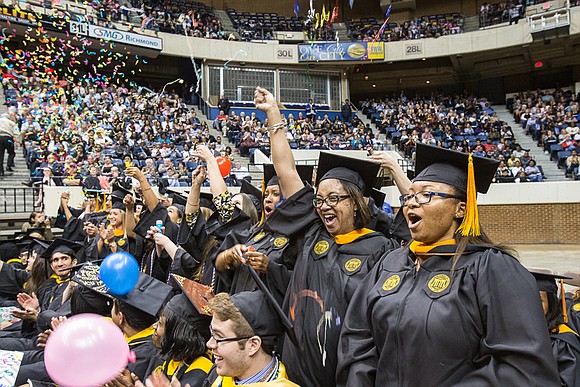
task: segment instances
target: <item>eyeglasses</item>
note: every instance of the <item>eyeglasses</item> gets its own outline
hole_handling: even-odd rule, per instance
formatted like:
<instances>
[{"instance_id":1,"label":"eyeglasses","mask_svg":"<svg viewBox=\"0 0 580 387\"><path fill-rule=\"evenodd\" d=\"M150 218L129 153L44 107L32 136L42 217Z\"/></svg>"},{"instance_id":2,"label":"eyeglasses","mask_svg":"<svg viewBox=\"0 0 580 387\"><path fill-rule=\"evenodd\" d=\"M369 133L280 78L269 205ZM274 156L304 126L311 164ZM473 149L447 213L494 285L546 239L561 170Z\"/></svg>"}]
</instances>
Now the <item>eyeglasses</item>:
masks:
<instances>
[{"instance_id":1,"label":"eyeglasses","mask_svg":"<svg viewBox=\"0 0 580 387\"><path fill-rule=\"evenodd\" d=\"M214 332L211 326L209 326L211 340L212 339L216 342L217 347L218 346L222 343L239 341L251 338L252 336L239 337L227 338L219 338L215 337Z\"/></svg>"},{"instance_id":2,"label":"eyeglasses","mask_svg":"<svg viewBox=\"0 0 580 387\"><path fill-rule=\"evenodd\" d=\"M341 201L345 199L351 197L348 195L340 195L332 194L334 195L330 195L326 198L322 198L318 197L314 198L312 202L314 207L318 208L322 207L323 203L326 203L329 207L333 207L335 206Z\"/></svg>"},{"instance_id":3,"label":"eyeglasses","mask_svg":"<svg viewBox=\"0 0 580 387\"><path fill-rule=\"evenodd\" d=\"M407 206L409 201L413 198L415 199L416 203L421 205L430 203L433 196L438 196L444 198L450 198L461 199L460 197L455 195L444 193L429 191L420 191L414 194L409 194L401 195L399 198L401 206Z\"/></svg>"}]
</instances>

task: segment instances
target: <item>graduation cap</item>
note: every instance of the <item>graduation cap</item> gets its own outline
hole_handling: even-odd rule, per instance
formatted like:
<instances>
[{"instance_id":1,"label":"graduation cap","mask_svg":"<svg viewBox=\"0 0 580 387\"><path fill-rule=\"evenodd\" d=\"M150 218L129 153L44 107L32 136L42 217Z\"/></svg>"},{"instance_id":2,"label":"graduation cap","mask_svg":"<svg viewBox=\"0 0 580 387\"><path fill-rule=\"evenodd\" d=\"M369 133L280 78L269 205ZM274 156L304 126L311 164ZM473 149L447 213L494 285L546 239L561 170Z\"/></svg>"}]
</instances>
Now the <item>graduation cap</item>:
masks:
<instances>
[{"instance_id":1,"label":"graduation cap","mask_svg":"<svg viewBox=\"0 0 580 387\"><path fill-rule=\"evenodd\" d=\"M564 278L564 283L571 286L578 287L580 288L580 274L577 272L573 272L570 271L562 273L562 276L568 277L570 278Z\"/></svg>"},{"instance_id":2,"label":"graduation cap","mask_svg":"<svg viewBox=\"0 0 580 387\"><path fill-rule=\"evenodd\" d=\"M51 258L54 253L61 253L69 256L76 259L76 255L84 245L81 243L61 238L57 238L50 244L41 256L41 258L44 258L50 261Z\"/></svg>"},{"instance_id":3,"label":"graduation cap","mask_svg":"<svg viewBox=\"0 0 580 387\"><path fill-rule=\"evenodd\" d=\"M173 200L173 205L179 205L186 206L188 197L183 195L182 193L174 190L168 187L167 191L169 195ZM187 196L188 194L190 192L187 192Z\"/></svg>"},{"instance_id":4,"label":"graduation cap","mask_svg":"<svg viewBox=\"0 0 580 387\"><path fill-rule=\"evenodd\" d=\"M133 195L133 193L129 190L117 184L112 192L110 196L112 201L112 207L113 209L117 209L125 211L126 210L124 202L123 202L126 195Z\"/></svg>"},{"instance_id":5,"label":"graduation cap","mask_svg":"<svg viewBox=\"0 0 580 387\"><path fill-rule=\"evenodd\" d=\"M20 248L17 243L19 241L16 239L11 239L7 240L0 241L0 256L2 261L8 263L10 260L19 258L20 252Z\"/></svg>"},{"instance_id":6,"label":"graduation cap","mask_svg":"<svg viewBox=\"0 0 580 387\"><path fill-rule=\"evenodd\" d=\"M321 181L328 179L336 179L348 182L353 184L359 188L365 197L370 197L372 193L372 189L375 185L377 181L377 176L380 169L380 165L364 160L338 155L328 152L320 152L316 180L317 187Z\"/></svg>"},{"instance_id":7,"label":"graduation cap","mask_svg":"<svg viewBox=\"0 0 580 387\"><path fill-rule=\"evenodd\" d=\"M140 271L137 283L133 289L128 293L124 295L116 295L110 292L108 292L111 296L152 316L156 316L162 308L165 302L173 290L173 287L150 276Z\"/></svg>"},{"instance_id":8,"label":"graduation cap","mask_svg":"<svg viewBox=\"0 0 580 387\"><path fill-rule=\"evenodd\" d=\"M382 207L385 201L386 195L387 194L378 189L373 187L372 191L371 196L375 203L378 208L382 209Z\"/></svg>"},{"instance_id":9,"label":"graduation cap","mask_svg":"<svg viewBox=\"0 0 580 387\"><path fill-rule=\"evenodd\" d=\"M246 266L249 272L261 291L261 295L252 295L240 296L242 301L239 302L245 309L247 304L243 299L254 301L253 307L260 306L252 312L252 302L249 303L249 308L246 312L248 316L246 316L238 304L234 300L232 295L232 300L240 310L256 334L260 335L250 321L252 318L259 325L258 329L262 329L263 323L268 324L268 319L273 320L270 322L272 331L277 331L278 324L282 324L283 329L285 329L289 339L297 347L299 347L298 341L295 334L293 323L288 317L282 309L268 288L255 270L251 265L247 264ZM269 307L262 306L263 304L262 300L267 300ZM275 313L272 314L272 309Z\"/></svg>"},{"instance_id":10,"label":"graduation cap","mask_svg":"<svg viewBox=\"0 0 580 387\"><path fill-rule=\"evenodd\" d=\"M241 181L241 187L240 192L248 195L252 202L256 208L258 214L261 214L263 209L263 198L261 190L243 178Z\"/></svg>"},{"instance_id":11,"label":"graduation cap","mask_svg":"<svg viewBox=\"0 0 580 387\"><path fill-rule=\"evenodd\" d=\"M279 181L273 164L263 164L264 176L264 182L266 182L266 187L273 185L278 185ZM298 173L302 181L306 181L310 184L312 183L312 179L314 167L313 165L296 164L295 166Z\"/></svg>"},{"instance_id":12,"label":"graduation cap","mask_svg":"<svg viewBox=\"0 0 580 387\"><path fill-rule=\"evenodd\" d=\"M217 209L214 204L213 201L213 195L210 193L204 192L200 192L200 207L205 207L215 212Z\"/></svg>"},{"instance_id":13,"label":"graduation cap","mask_svg":"<svg viewBox=\"0 0 580 387\"><path fill-rule=\"evenodd\" d=\"M234 294L230 296L230 299L239 310L257 336L264 337L269 337L279 336L284 333L284 327L281 322L278 314L274 306L263 291L258 290L254 291L247 291Z\"/></svg>"},{"instance_id":14,"label":"graduation cap","mask_svg":"<svg viewBox=\"0 0 580 387\"><path fill-rule=\"evenodd\" d=\"M477 192L487 193L500 161L475 156L468 154L443 148L417 143L416 156L415 177L412 181L428 181L448 184L466 194L466 212L462 223L457 231L461 231L463 236L472 235L481 235L478 214L476 198Z\"/></svg>"},{"instance_id":15,"label":"graduation cap","mask_svg":"<svg viewBox=\"0 0 580 387\"><path fill-rule=\"evenodd\" d=\"M108 292L108 287L100 280L100 266L92 262L82 264L73 266L71 269L76 270L76 274L70 279L80 285L76 287L78 295L86 301L87 303L96 307L106 304L107 306L112 307L112 297Z\"/></svg>"},{"instance_id":16,"label":"graduation cap","mask_svg":"<svg viewBox=\"0 0 580 387\"><path fill-rule=\"evenodd\" d=\"M213 296L210 288L172 273L171 277L179 286L184 292L175 296L168 302L165 308L178 316L189 324L197 329L207 342L210 337L209 324L211 320L211 313L207 304Z\"/></svg>"},{"instance_id":17,"label":"graduation cap","mask_svg":"<svg viewBox=\"0 0 580 387\"><path fill-rule=\"evenodd\" d=\"M31 237L37 239L39 238L33 237L32 236L33 234L37 234L44 238L44 234L45 228L37 227L29 227L26 231L22 232L23 231L19 231L14 234L14 238L16 239L20 239L28 237Z\"/></svg>"},{"instance_id":18,"label":"graduation cap","mask_svg":"<svg viewBox=\"0 0 580 387\"><path fill-rule=\"evenodd\" d=\"M562 307L562 311L564 319L564 323L568 322L567 310L565 297L564 282L565 278L569 280L573 278L560 275L556 273L549 269L543 268L534 268L530 267L528 269L533 276L535 277L538 289L538 291L543 291L549 293L558 293L558 287L555 280L558 280L560 284L561 296Z\"/></svg>"}]
</instances>

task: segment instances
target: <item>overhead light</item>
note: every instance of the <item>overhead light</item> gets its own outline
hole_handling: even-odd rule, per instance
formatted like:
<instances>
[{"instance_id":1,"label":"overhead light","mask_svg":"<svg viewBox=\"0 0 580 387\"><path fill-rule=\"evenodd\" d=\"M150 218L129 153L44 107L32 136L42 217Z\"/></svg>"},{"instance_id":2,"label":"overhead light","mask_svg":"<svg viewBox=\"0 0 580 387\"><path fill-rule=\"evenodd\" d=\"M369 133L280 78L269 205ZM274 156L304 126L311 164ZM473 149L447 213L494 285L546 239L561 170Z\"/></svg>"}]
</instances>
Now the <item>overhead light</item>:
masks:
<instances>
[{"instance_id":1,"label":"overhead light","mask_svg":"<svg viewBox=\"0 0 580 387\"><path fill-rule=\"evenodd\" d=\"M426 58L422 58L422 61L426 61Z\"/></svg>"},{"instance_id":2,"label":"overhead light","mask_svg":"<svg viewBox=\"0 0 580 387\"><path fill-rule=\"evenodd\" d=\"M369 78L368 74L366 72L364 75L364 79L366 82Z\"/></svg>"},{"instance_id":3,"label":"overhead light","mask_svg":"<svg viewBox=\"0 0 580 387\"><path fill-rule=\"evenodd\" d=\"M430 84L430 81L428 80L426 80L426 84Z\"/></svg>"},{"instance_id":4,"label":"overhead light","mask_svg":"<svg viewBox=\"0 0 580 387\"><path fill-rule=\"evenodd\" d=\"M376 84L373 84L372 87L375 88L376 88Z\"/></svg>"}]
</instances>

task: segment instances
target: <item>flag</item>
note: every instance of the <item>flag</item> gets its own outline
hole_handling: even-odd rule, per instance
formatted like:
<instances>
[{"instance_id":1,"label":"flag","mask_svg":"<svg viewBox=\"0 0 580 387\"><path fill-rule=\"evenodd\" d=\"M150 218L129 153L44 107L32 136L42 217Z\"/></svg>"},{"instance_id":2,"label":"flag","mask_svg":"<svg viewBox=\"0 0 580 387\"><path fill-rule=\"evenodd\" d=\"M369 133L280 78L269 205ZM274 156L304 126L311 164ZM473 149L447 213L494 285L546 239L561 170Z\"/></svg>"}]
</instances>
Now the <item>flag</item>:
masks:
<instances>
[{"instance_id":1,"label":"flag","mask_svg":"<svg viewBox=\"0 0 580 387\"><path fill-rule=\"evenodd\" d=\"M348 0L349 6L352 10L354 3L355 0Z\"/></svg>"},{"instance_id":2,"label":"flag","mask_svg":"<svg viewBox=\"0 0 580 387\"><path fill-rule=\"evenodd\" d=\"M294 13L297 19L299 18L299 14L300 8L299 6L300 0L296 0L295 4L294 5Z\"/></svg>"},{"instance_id":3,"label":"flag","mask_svg":"<svg viewBox=\"0 0 580 387\"><path fill-rule=\"evenodd\" d=\"M384 22L375 36L373 40L373 42L375 42L380 39L381 36L384 31L387 24L389 22L392 5L393 4L390 4L385 14L385 20Z\"/></svg>"}]
</instances>

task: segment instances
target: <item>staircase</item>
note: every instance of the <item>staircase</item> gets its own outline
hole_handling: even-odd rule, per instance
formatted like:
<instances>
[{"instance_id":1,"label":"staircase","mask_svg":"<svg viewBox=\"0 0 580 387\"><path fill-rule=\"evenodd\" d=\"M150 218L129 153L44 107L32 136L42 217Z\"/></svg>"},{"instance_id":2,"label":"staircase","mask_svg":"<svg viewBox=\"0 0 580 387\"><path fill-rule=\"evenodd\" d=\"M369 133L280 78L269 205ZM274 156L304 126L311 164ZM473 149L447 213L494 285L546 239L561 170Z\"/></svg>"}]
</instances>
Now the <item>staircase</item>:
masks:
<instances>
[{"instance_id":1,"label":"staircase","mask_svg":"<svg viewBox=\"0 0 580 387\"><path fill-rule=\"evenodd\" d=\"M214 9L214 13L216 17L220 20L221 25L226 37L230 36L230 34L234 34L239 41L240 37L237 31L234 27L230 18L226 11Z\"/></svg>"},{"instance_id":2,"label":"staircase","mask_svg":"<svg viewBox=\"0 0 580 387\"><path fill-rule=\"evenodd\" d=\"M507 122L512 129L517 143L520 144L523 149L530 149L530 154L542 168L545 176L550 181L568 181L563 170L558 169L556 162L550 160L550 155L545 155L542 148L538 147L536 142L529 136L525 134L525 130L521 125L516 123L512 115L504 106L493 106L494 111L496 112L500 120Z\"/></svg>"},{"instance_id":3,"label":"staircase","mask_svg":"<svg viewBox=\"0 0 580 387\"><path fill-rule=\"evenodd\" d=\"M471 17L466 17L464 18L463 31L465 33L469 32L478 31L480 27L480 25L479 16L469 16Z\"/></svg>"}]
</instances>

